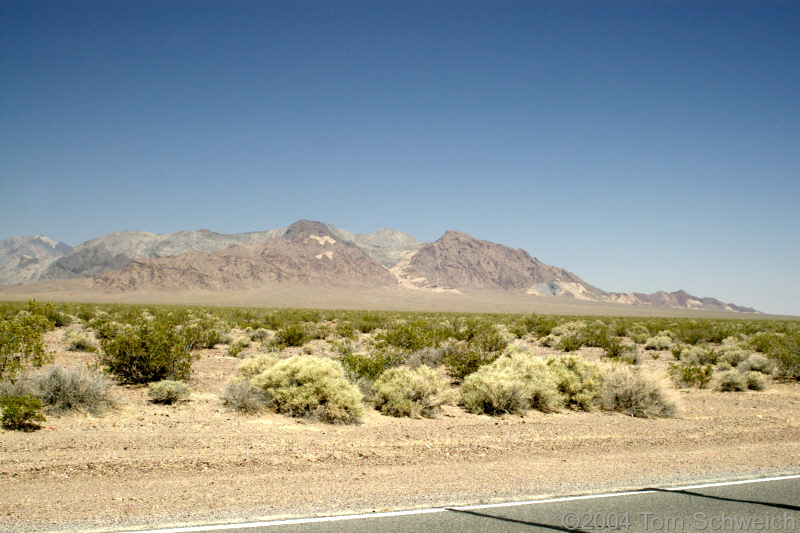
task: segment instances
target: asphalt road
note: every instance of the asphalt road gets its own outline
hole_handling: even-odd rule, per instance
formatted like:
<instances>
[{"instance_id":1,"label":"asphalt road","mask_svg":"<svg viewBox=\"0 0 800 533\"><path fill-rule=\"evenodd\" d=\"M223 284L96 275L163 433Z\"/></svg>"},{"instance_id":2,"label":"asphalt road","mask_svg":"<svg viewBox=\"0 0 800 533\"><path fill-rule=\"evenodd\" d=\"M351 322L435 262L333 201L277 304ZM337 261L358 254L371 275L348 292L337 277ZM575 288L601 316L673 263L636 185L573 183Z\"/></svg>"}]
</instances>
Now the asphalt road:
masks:
<instances>
[{"instance_id":1,"label":"asphalt road","mask_svg":"<svg viewBox=\"0 0 800 533\"><path fill-rule=\"evenodd\" d=\"M779 531L800 532L800 475L786 477L700 485L665 489L649 488L634 492L602 494L524 502L428 509L366 515L301 519L259 523L156 530L160 533L185 533L205 531L247 533L271 533L322 532L368 533L422 531L443 532L582 532L607 531L655 532L664 531L697 532L736 531Z\"/></svg>"}]
</instances>

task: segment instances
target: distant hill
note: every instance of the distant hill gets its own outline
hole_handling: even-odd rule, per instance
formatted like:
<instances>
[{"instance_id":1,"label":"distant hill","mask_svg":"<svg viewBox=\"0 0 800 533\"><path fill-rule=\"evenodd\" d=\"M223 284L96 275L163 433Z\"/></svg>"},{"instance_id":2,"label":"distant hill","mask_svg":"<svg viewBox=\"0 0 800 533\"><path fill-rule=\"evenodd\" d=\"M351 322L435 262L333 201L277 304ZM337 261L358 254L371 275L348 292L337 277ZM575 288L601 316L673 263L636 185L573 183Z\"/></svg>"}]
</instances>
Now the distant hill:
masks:
<instances>
[{"instance_id":1,"label":"distant hill","mask_svg":"<svg viewBox=\"0 0 800 533\"><path fill-rule=\"evenodd\" d=\"M42 272L56 259L71 251L72 247L62 242L57 242L42 235L27 237L14 237L0 242L0 285L9 285L34 281L38 280Z\"/></svg>"},{"instance_id":2,"label":"distant hill","mask_svg":"<svg viewBox=\"0 0 800 533\"><path fill-rule=\"evenodd\" d=\"M301 220L285 228L227 235L205 230L160 234L126 231L101 236L73 248L40 236L3 240L0 250L0 284L81 278L94 278L94 287L109 291L172 290L204 289L226 290L256 287L268 283L295 285L321 285L364 289L382 287L422 291L461 293L471 291L489 291L622 304L745 312L757 312L751 308L722 302L714 298L693 296L684 291L645 293L610 293L592 285L566 269L547 265L525 251L478 239L457 231L448 231L435 242L421 243L409 234L386 228L367 234L357 234L320 222Z\"/></svg>"}]
</instances>

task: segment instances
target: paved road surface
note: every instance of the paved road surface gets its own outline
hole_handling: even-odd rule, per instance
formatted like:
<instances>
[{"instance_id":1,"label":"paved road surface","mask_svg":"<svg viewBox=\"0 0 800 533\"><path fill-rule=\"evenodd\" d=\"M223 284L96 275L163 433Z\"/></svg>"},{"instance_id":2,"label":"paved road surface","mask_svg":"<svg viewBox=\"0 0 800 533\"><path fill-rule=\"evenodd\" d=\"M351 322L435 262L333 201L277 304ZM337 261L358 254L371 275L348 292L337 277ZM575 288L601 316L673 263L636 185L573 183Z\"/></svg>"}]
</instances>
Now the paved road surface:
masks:
<instances>
[{"instance_id":1,"label":"paved road surface","mask_svg":"<svg viewBox=\"0 0 800 533\"><path fill-rule=\"evenodd\" d=\"M153 530L162 533L185 533L205 531L247 533L286 533L309 532L315 533L450 532L579 532L612 531L653 532L781 531L800 532L800 475L662 489L645 489L633 492L615 493L502 504L468 506L341 517L315 518L246 524Z\"/></svg>"}]
</instances>

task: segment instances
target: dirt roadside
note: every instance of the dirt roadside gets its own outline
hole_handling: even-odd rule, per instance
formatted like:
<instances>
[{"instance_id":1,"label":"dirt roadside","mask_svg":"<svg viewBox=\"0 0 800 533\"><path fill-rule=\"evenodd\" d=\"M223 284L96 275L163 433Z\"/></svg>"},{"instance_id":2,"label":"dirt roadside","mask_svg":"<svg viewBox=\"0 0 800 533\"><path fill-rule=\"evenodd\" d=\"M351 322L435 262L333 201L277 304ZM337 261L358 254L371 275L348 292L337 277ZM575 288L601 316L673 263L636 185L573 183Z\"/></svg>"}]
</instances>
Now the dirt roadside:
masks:
<instances>
[{"instance_id":1,"label":"dirt roadside","mask_svg":"<svg viewBox=\"0 0 800 533\"><path fill-rule=\"evenodd\" d=\"M119 408L101 417L73 414L49 418L41 430L31 433L0 431L0 531L104 530L231 521L445 505L578 493L599 489L621 489L767 474L800 473L800 383L772 383L765 392L729 393L696 390L680 393L683 414L680 419L644 420L617 414L572 412L494 418L468 414L453 406L437 419L394 419L369 410L363 425L335 426L299 421L276 415L242 416L224 409L216 394L239 362L220 349L204 351L196 364L191 400L173 407L149 404L142 388L118 388ZM68 364L92 362L93 355L64 352L53 333L47 341L56 347L56 360Z\"/></svg>"}]
</instances>

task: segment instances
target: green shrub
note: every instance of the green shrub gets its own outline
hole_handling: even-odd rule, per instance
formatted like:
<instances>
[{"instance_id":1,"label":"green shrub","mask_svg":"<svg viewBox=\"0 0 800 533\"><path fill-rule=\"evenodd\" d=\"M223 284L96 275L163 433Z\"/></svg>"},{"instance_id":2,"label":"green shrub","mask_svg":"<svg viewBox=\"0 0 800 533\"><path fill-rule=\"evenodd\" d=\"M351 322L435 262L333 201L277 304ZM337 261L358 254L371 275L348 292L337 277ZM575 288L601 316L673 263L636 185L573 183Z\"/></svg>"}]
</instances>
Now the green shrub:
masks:
<instances>
[{"instance_id":1,"label":"green shrub","mask_svg":"<svg viewBox=\"0 0 800 533\"><path fill-rule=\"evenodd\" d=\"M26 311L22 311L14 316L0 319L0 378L12 378L24 367L29 364L35 367L39 367L47 363L52 357L45 352L43 334L52 328L51 323L43 316Z\"/></svg>"},{"instance_id":2,"label":"green shrub","mask_svg":"<svg viewBox=\"0 0 800 533\"><path fill-rule=\"evenodd\" d=\"M748 381L744 374L735 370L732 370L721 373L719 376L719 390L724 391L743 391L748 389Z\"/></svg>"},{"instance_id":3,"label":"green shrub","mask_svg":"<svg viewBox=\"0 0 800 533\"><path fill-rule=\"evenodd\" d=\"M709 383L713 374L713 368L710 364L704 367L695 365L688 365L671 363L669 367L669 373L675 384L681 388L694 387L705 388Z\"/></svg>"},{"instance_id":4,"label":"green shrub","mask_svg":"<svg viewBox=\"0 0 800 533\"><path fill-rule=\"evenodd\" d=\"M548 358L547 363L548 367L555 373L557 386L564 398L566 406L572 409L590 410L597 404L602 388L602 370L597 364L589 362L578 356L568 355Z\"/></svg>"},{"instance_id":5,"label":"green shrub","mask_svg":"<svg viewBox=\"0 0 800 533\"><path fill-rule=\"evenodd\" d=\"M749 371L744 373L748 389L752 390L761 391L766 389L767 385L767 381L765 376L763 373L755 371Z\"/></svg>"},{"instance_id":6,"label":"green shrub","mask_svg":"<svg viewBox=\"0 0 800 533\"><path fill-rule=\"evenodd\" d=\"M45 421L45 416L41 413L42 403L37 397L30 395L23 396L0 396L0 408L2 412L0 419L0 424L4 428L10 430L16 430L29 431L37 429L41 426L35 423Z\"/></svg>"},{"instance_id":7,"label":"green shrub","mask_svg":"<svg viewBox=\"0 0 800 533\"><path fill-rule=\"evenodd\" d=\"M627 332L629 337L637 344L645 344L651 336L650 331L644 326L640 324L636 324L631 328L629 328Z\"/></svg>"},{"instance_id":8,"label":"green shrub","mask_svg":"<svg viewBox=\"0 0 800 533\"><path fill-rule=\"evenodd\" d=\"M168 404L172 404L185 399L190 395L191 389L187 384L181 381L171 380L161 380L161 381L149 383L148 388L148 395L153 403Z\"/></svg>"},{"instance_id":9,"label":"green shrub","mask_svg":"<svg viewBox=\"0 0 800 533\"><path fill-rule=\"evenodd\" d=\"M102 352L100 360L109 372L119 378L123 383L142 384L166 379L181 380L189 378L193 357L191 350L193 346L169 319L154 320L139 319L136 325L123 327L112 337L101 341Z\"/></svg>"},{"instance_id":10,"label":"green shrub","mask_svg":"<svg viewBox=\"0 0 800 533\"><path fill-rule=\"evenodd\" d=\"M278 412L295 417L305 417L331 423L358 423L365 412L360 391L346 380L341 364L335 360L312 357L294 356L280 361L251 380L252 384L263 393Z\"/></svg>"},{"instance_id":11,"label":"green shrub","mask_svg":"<svg viewBox=\"0 0 800 533\"><path fill-rule=\"evenodd\" d=\"M465 341L458 341L445 346L442 361L449 375L459 380L463 380L467 376L477 370L482 366L490 363L499 357L499 353L486 351L478 345Z\"/></svg>"},{"instance_id":12,"label":"green shrub","mask_svg":"<svg viewBox=\"0 0 800 533\"><path fill-rule=\"evenodd\" d=\"M437 414L443 404L450 402L453 398L448 384L433 370L425 365L414 369L403 367L392 368L383 373L373 386L375 407L385 414L397 417L432 417Z\"/></svg>"},{"instance_id":13,"label":"green shrub","mask_svg":"<svg viewBox=\"0 0 800 533\"><path fill-rule=\"evenodd\" d=\"M221 392L220 397L225 406L236 411L247 414L254 414L263 410L266 406L266 400L263 395L249 381L246 377L233 377L225 383Z\"/></svg>"},{"instance_id":14,"label":"green shrub","mask_svg":"<svg viewBox=\"0 0 800 533\"><path fill-rule=\"evenodd\" d=\"M604 410L620 412L631 416L643 418L669 418L677 416L678 408L676 401L669 395L665 387L656 380L645 375L636 369L626 366L614 365L605 370L601 400L601 405Z\"/></svg>"},{"instance_id":15,"label":"green shrub","mask_svg":"<svg viewBox=\"0 0 800 533\"><path fill-rule=\"evenodd\" d=\"M510 354L501 357L492 363L482 367L465 378L461 386L462 403L467 410L474 413L494 415L508 413L516 413L532 408L547 412L558 410L563 404L562 396L559 392L554 374L545 362L521 350L512 350Z\"/></svg>"},{"instance_id":16,"label":"green shrub","mask_svg":"<svg viewBox=\"0 0 800 533\"><path fill-rule=\"evenodd\" d=\"M374 381L383 373L391 368L404 364L406 359L403 353L391 347L376 348L370 354L348 353L343 354L339 359L350 378L354 381L364 378L370 381Z\"/></svg>"},{"instance_id":17,"label":"green shrub","mask_svg":"<svg viewBox=\"0 0 800 533\"><path fill-rule=\"evenodd\" d=\"M562 336L579 335L586 329L587 325L585 321L569 321L561 324L551 329L551 334L557 336Z\"/></svg>"},{"instance_id":18,"label":"green shrub","mask_svg":"<svg viewBox=\"0 0 800 533\"><path fill-rule=\"evenodd\" d=\"M227 354L232 357L238 357L244 350L250 346L251 342L248 337L240 337L228 346Z\"/></svg>"},{"instance_id":19,"label":"green shrub","mask_svg":"<svg viewBox=\"0 0 800 533\"><path fill-rule=\"evenodd\" d=\"M92 343L91 339L87 333L78 329L72 329L65 331L64 336L67 351L72 351L93 352L97 351L96 346Z\"/></svg>"},{"instance_id":20,"label":"green shrub","mask_svg":"<svg viewBox=\"0 0 800 533\"><path fill-rule=\"evenodd\" d=\"M556 346L559 349L566 352L575 351L579 350L583 345L583 340L581 334L573 334L571 335L566 335L561 338Z\"/></svg>"},{"instance_id":21,"label":"green shrub","mask_svg":"<svg viewBox=\"0 0 800 533\"><path fill-rule=\"evenodd\" d=\"M670 337L665 335L659 335L648 338L645 344L645 350L669 350L672 346L672 341Z\"/></svg>"},{"instance_id":22,"label":"green shrub","mask_svg":"<svg viewBox=\"0 0 800 533\"><path fill-rule=\"evenodd\" d=\"M111 383L107 376L80 366L65 368L59 365L54 365L33 378L36 395L55 413L71 410L76 410L98 415L115 404L111 395Z\"/></svg>"},{"instance_id":23,"label":"green shrub","mask_svg":"<svg viewBox=\"0 0 800 533\"><path fill-rule=\"evenodd\" d=\"M338 322L336 325L335 331L337 335L343 338L350 339L357 339L357 332L355 328L351 322L347 321L342 322Z\"/></svg>"},{"instance_id":24,"label":"green shrub","mask_svg":"<svg viewBox=\"0 0 800 533\"><path fill-rule=\"evenodd\" d=\"M447 338L447 331L442 328L438 328L436 324L429 320L418 319L418 320L400 322L395 324L390 328L376 334L376 341L388 344L409 352L411 352L428 347L436 347Z\"/></svg>"},{"instance_id":25,"label":"green shrub","mask_svg":"<svg viewBox=\"0 0 800 533\"><path fill-rule=\"evenodd\" d=\"M279 345L283 346L298 347L303 345L308 339L307 331L302 324L292 324L278 330L276 336L275 340Z\"/></svg>"}]
</instances>

